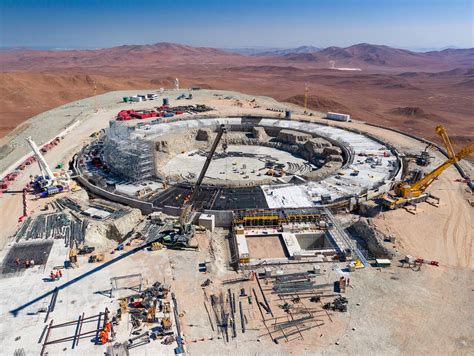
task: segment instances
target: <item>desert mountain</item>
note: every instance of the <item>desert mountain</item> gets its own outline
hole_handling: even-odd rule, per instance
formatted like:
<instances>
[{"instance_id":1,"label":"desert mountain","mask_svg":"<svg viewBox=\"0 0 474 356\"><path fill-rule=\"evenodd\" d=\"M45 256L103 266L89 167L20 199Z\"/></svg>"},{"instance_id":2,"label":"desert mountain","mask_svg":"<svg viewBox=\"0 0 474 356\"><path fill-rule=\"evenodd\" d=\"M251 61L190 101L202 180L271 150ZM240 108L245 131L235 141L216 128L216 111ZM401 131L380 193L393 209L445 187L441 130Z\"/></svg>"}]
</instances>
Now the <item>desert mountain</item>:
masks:
<instances>
[{"instance_id":1,"label":"desert mountain","mask_svg":"<svg viewBox=\"0 0 474 356\"><path fill-rule=\"evenodd\" d=\"M301 46L296 48L280 49L265 51L261 52L256 55L261 56L282 56L290 54L303 54L319 52L322 49L317 47L311 46Z\"/></svg>"},{"instance_id":2,"label":"desert mountain","mask_svg":"<svg viewBox=\"0 0 474 356\"><path fill-rule=\"evenodd\" d=\"M305 83L309 86L308 107L318 110L347 112L355 118L412 131L428 138L437 139L433 129L439 123L445 124L456 138L458 144L472 139L472 99L474 95L474 71L472 64L473 49L418 53L381 46L362 44L344 48L330 47L315 53L306 48L297 53L255 56L242 55L211 48L186 46L169 43L160 43L151 45L126 45L112 48L88 50L45 51L22 49L0 50L0 136L5 135L21 122L35 114L68 102L93 95L94 82L98 93L119 89L173 87L174 78L178 77L183 88L196 85L206 88L234 90L256 95L268 95L277 99L302 104ZM346 71L355 67L362 71Z\"/></svg>"},{"instance_id":3,"label":"desert mountain","mask_svg":"<svg viewBox=\"0 0 474 356\"><path fill-rule=\"evenodd\" d=\"M474 49L452 49L423 53L412 52L407 50L399 49L381 45L375 45L363 43L344 48L338 47L329 47L316 52L299 53L295 52L284 55L281 59L295 63L306 63L306 65L313 64L320 67L339 68L344 67L376 70L374 69L389 69L393 70L404 69L410 69L428 71L445 70L462 67L472 67L474 63Z\"/></svg>"},{"instance_id":4,"label":"desert mountain","mask_svg":"<svg viewBox=\"0 0 474 356\"><path fill-rule=\"evenodd\" d=\"M4 70L16 70L41 71L55 69L102 68L107 67L136 67L153 66L167 64L173 64L177 65L191 63L208 64L230 62L228 61L238 62L242 56L232 53L225 52L217 49L202 47L195 47L170 43L158 43L151 45L126 45L104 49L88 50L44 51L22 49L14 51L5 51L0 54L0 67Z\"/></svg>"},{"instance_id":5,"label":"desert mountain","mask_svg":"<svg viewBox=\"0 0 474 356\"><path fill-rule=\"evenodd\" d=\"M150 45L126 45L110 48L90 50L47 51L20 49L0 52L0 66L3 71L21 70L32 71L39 71L89 69L96 69L107 72L120 69L131 70L167 66L193 65L198 66L224 66L275 65L317 68L345 69L349 68L374 71L442 71L458 68L469 68L473 66L474 60L474 49L449 49L441 51L418 53L386 46L367 44L359 44L344 48L338 47L329 47L321 50L311 46L304 46L292 49L271 51L249 56L212 48L202 47L195 47L171 43L157 43Z\"/></svg>"}]
</instances>

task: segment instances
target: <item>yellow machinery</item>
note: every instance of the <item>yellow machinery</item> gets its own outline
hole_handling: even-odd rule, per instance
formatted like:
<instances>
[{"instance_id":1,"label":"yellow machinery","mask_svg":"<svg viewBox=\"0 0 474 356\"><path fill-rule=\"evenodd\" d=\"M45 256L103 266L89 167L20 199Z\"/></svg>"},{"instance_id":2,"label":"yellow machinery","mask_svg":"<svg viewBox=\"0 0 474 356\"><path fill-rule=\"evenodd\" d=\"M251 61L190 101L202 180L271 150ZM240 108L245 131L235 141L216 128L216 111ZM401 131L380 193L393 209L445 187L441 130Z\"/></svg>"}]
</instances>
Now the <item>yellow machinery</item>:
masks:
<instances>
[{"instance_id":1,"label":"yellow machinery","mask_svg":"<svg viewBox=\"0 0 474 356\"><path fill-rule=\"evenodd\" d=\"M390 209L395 209L403 206L407 204L411 204L427 200L430 196L430 194L424 192L428 187L442 172L474 151L474 142L466 146L456 154L455 154L450 140L444 127L440 125L436 127L436 133L442 138L448 154L448 159L443 163L425 176L414 183L400 182L396 183L394 190L395 194L394 198L388 195L382 198L382 204Z\"/></svg>"},{"instance_id":2,"label":"yellow machinery","mask_svg":"<svg viewBox=\"0 0 474 356\"><path fill-rule=\"evenodd\" d=\"M73 244L69 251L69 260L71 264L77 267L78 267L77 251Z\"/></svg>"},{"instance_id":3,"label":"yellow machinery","mask_svg":"<svg viewBox=\"0 0 474 356\"><path fill-rule=\"evenodd\" d=\"M151 245L151 250L154 251L155 251L163 249L164 245L159 242L153 242Z\"/></svg>"}]
</instances>

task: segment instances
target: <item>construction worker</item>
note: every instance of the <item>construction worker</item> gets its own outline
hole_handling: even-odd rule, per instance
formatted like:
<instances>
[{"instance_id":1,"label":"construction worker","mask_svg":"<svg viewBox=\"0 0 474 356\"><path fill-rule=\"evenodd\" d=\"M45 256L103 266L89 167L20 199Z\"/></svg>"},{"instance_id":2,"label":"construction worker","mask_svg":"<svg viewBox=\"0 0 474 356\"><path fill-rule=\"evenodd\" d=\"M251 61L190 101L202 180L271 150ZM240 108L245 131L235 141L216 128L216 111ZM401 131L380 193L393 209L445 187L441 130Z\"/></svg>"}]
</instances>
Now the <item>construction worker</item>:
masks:
<instances>
[{"instance_id":1,"label":"construction worker","mask_svg":"<svg viewBox=\"0 0 474 356\"><path fill-rule=\"evenodd\" d=\"M51 271L50 274L51 281L55 281L55 276L54 271Z\"/></svg>"},{"instance_id":2,"label":"construction worker","mask_svg":"<svg viewBox=\"0 0 474 356\"><path fill-rule=\"evenodd\" d=\"M102 330L100 331L99 335L99 339L102 345L105 345L107 342L109 338L109 333L111 329L111 322L107 322L109 323L106 323Z\"/></svg>"},{"instance_id":3,"label":"construction worker","mask_svg":"<svg viewBox=\"0 0 474 356\"><path fill-rule=\"evenodd\" d=\"M106 344L108 340L108 336L106 331L105 330L101 330L99 334L99 340L102 345L105 345Z\"/></svg>"}]
</instances>

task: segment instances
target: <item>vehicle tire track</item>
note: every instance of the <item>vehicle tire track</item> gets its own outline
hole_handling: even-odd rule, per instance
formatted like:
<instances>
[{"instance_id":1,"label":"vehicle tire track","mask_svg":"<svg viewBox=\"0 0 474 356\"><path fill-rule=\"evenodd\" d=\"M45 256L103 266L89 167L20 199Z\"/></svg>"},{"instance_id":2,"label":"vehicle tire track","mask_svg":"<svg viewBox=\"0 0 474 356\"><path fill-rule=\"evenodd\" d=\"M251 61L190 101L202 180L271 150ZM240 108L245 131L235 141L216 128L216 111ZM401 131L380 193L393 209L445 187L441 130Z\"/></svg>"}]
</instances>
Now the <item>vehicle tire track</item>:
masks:
<instances>
[{"instance_id":1,"label":"vehicle tire track","mask_svg":"<svg viewBox=\"0 0 474 356\"><path fill-rule=\"evenodd\" d=\"M445 250L446 258L448 265L451 261L450 262L449 243L449 231L452 226L452 221L455 213L455 209L453 208L451 195L448 191L448 202L447 207L449 210L449 214L447 220L444 225L443 228L443 241Z\"/></svg>"}]
</instances>

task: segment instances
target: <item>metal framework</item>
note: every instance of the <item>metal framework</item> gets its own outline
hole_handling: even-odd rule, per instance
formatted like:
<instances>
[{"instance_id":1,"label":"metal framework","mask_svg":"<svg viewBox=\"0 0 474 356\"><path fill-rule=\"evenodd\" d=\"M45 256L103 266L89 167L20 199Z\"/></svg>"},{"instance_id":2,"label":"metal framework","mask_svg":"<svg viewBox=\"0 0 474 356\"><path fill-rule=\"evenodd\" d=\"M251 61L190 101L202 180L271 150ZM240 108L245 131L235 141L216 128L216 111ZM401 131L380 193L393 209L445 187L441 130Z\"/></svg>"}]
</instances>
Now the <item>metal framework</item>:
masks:
<instances>
[{"instance_id":1,"label":"metal framework","mask_svg":"<svg viewBox=\"0 0 474 356\"><path fill-rule=\"evenodd\" d=\"M245 227L269 227L274 226L276 227L286 223L317 223L322 220L327 221L325 212L322 208L315 207L311 208L285 209L269 209L247 210L238 210L234 211L234 219L233 221L234 225L241 225Z\"/></svg>"},{"instance_id":2,"label":"metal framework","mask_svg":"<svg viewBox=\"0 0 474 356\"><path fill-rule=\"evenodd\" d=\"M137 276L140 280L138 287L138 292L141 293L143 284L143 277L141 273L137 273L139 274L133 274L114 277L110 278L111 285L110 296L112 297L114 296L114 292L118 290L129 289L133 289L133 287L137 287L137 286L118 287L117 282L119 280L127 279L132 278L137 278Z\"/></svg>"},{"instance_id":3,"label":"metal framework","mask_svg":"<svg viewBox=\"0 0 474 356\"><path fill-rule=\"evenodd\" d=\"M59 324L53 324L54 320L53 320L47 325L45 327L40 338L39 343L43 342L40 354L41 356L46 355L46 347L49 345L66 342L72 342L72 350L78 345L80 338L89 338L95 335L95 338L98 339L99 331L103 329L109 320L109 310L105 307L105 311L93 316L88 317L84 317L84 313L77 318L79 319L68 322ZM75 324L76 327L74 335L67 336L63 338L52 340L50 340L50 336L52 330L57 328L74 326ZM82 332L82 327L84 323L92 322L97 321L96 328L90 331Z\"/></svg>"}]
</instances>

